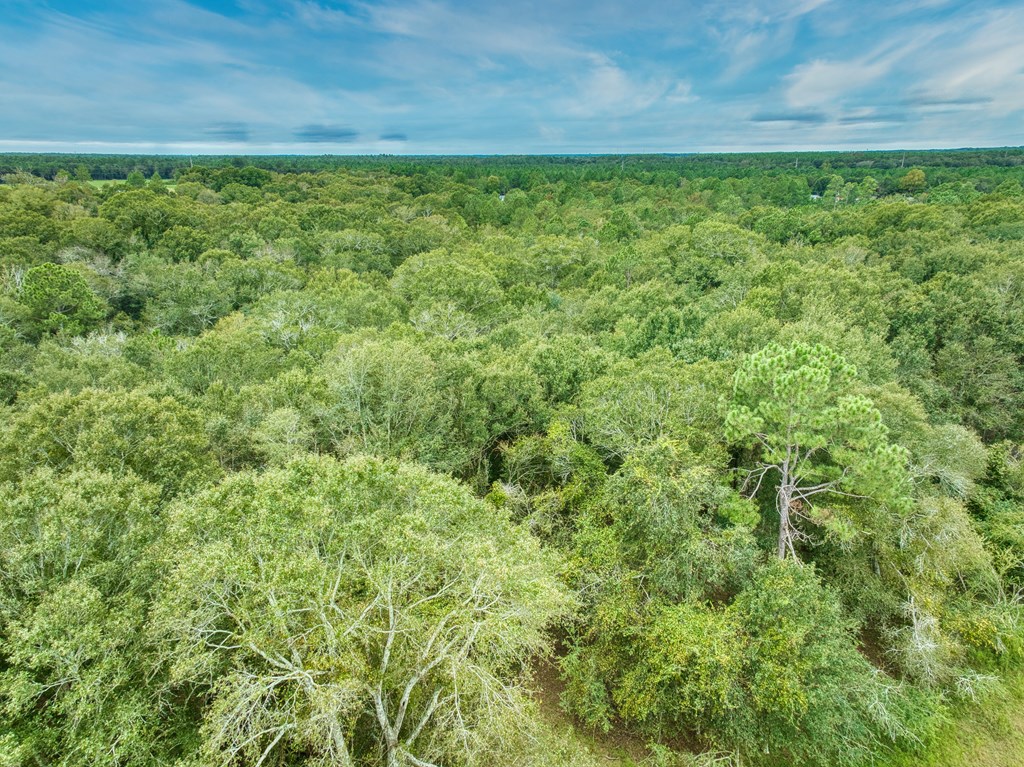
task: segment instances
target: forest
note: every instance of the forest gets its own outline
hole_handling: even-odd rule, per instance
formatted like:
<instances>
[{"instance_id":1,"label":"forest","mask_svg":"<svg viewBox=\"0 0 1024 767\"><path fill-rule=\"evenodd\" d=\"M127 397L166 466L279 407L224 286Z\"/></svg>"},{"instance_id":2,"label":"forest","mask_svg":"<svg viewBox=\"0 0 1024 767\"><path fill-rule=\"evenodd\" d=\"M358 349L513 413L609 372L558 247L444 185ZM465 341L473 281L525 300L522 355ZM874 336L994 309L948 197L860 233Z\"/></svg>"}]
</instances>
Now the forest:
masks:
<instances>
[{"instance_id":1,"label":"forest","mask_svg":"<svg viewBox=\"0 0 1024 767\"><path fill-rule=\"evenodd\" d=\"M608 742L639 744L620 763L662 767L856 767L922 764L971 712L1020 696L1024 639L1024 149L980 151L643 156L263 158L0 154L0 767L597 767Z\"/></svg>"}]
</instances>

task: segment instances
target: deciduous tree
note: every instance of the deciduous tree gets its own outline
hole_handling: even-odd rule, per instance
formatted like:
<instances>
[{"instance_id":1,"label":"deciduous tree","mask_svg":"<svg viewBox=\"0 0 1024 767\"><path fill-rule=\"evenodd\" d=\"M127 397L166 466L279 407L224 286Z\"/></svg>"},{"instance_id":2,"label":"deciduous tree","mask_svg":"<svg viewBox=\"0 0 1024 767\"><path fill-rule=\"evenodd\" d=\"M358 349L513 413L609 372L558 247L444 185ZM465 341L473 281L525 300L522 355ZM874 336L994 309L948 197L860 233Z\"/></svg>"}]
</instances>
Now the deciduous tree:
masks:
<instances>
[{"instance_id":1,"label":"deciduous tree","mask_svg":"<svg viewBox=\"0 0 1024 767\"><path fill-rule=\"evenodd\" d=\"M170 569L153 632L165 640L176 683L210 690L211 702L204 726L205 752L211 760L259 764L285 753L331 764L427 767L442 764L480 764L501 754L514 755L534 727L520 681L526 659L548 647L546 628L569 604L554 574L555 563L528 535L459 484L415 466L360 457L341 463L328 459L305 459L262 475L243 473L174 509L166 558Z\"/></svg>"}]
</instances>

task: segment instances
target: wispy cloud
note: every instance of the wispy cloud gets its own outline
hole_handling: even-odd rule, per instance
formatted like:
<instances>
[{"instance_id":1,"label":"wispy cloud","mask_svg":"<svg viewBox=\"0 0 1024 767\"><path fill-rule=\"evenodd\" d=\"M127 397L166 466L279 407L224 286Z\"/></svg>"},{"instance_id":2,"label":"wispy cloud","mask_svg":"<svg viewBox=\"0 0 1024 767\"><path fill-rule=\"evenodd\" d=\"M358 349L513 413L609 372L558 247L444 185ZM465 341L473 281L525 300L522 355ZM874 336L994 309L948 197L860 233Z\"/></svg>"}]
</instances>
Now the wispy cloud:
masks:
<instances>
[{"instance_id":1,"label":"wispy cloud","mask_svg":"<svg viewBox=\"0 0 1024 767\"><path fill-rule=\"evenodd\" d=\"M442 53L488 58L511 56L523 65L535 68L553 60L583 56L585 52L566 42L555 28L533 21L529 14L517 13L514 4L483 4L467 7L457 7L433 0L414 0L410 2L365 3L361 6L373 31L387 35L423 41L436 46Z\"/></svg>"},{"instance_id":2,"label":"wispy cloud","mask_svg":"<svg viewBox=\"0 0 1024 767\"><path fill-rule=\"evenodd\" d=\"M1008 115L1024 108L1024 9L1018 6L1010 9L990 12L983 15L980 23L963 30L942 51L930 51L923 64L926 71L922 71L921 92L931 97L934 101L964 105L988 104L992 114ZM989 99L983 103L977 99Z\"/></svg>"},{"instance_id":3,"label":"wispy cloud","mask_svg":"<svg viewBox=\"0 0 1024 767\"><path fill-rule=\"evenodd\" d=\"M595 57L591 68L575 78L575 92L566 104L566 111L575 116L591 117L604 115L629 116L646 109L668 93L670 83L661 79L645 79L630 76L627 72L610 60L603 57Z\"/></svg>"},{"instance_id":4,"label":"wispy cloud","mask_svg":"<svg viewBox=\"0 0 1024 767\"><path fill-rule=\"evenodd\" d=\"M0 147L152 147L218 151L474 152L693 150L748 147L1024 144L1024 74L1021 62L1024 8L1012 0L867 0L854 6L832 0L653 0L631 8L616 0L541 2L534 0L240 0L230 4L183 0L42 2L8 0L0 20L0 70L19 74L0 79Z\"/></svg>"},{"instance_id":5,"label":"wispy cloud","mask_svg":"<svg viewBox=\"0 0 1024 767\"><path fill-rule=\"evenodd\" d=\"M823 107L835 105L849 95L872 85L890 73L896 61L890 56L862 58L850 61L838 61L816 60L798 66L785 80L787 84L785 95L787 104L794 108Z\"/></svg>"},{"instance_id":6,"label":"wispy cloud","mask_svg":"<svg viewBox=\"0 0 1024 767\"><path fill-rule=\"evenodd\" d=\"M352 26L360 23L357 17L343 9L325 6L317 2L308 1L294 2L291 9L295 19L308 28L316 30L335 29L340 26Z\"/></svg>"}]
</instances>

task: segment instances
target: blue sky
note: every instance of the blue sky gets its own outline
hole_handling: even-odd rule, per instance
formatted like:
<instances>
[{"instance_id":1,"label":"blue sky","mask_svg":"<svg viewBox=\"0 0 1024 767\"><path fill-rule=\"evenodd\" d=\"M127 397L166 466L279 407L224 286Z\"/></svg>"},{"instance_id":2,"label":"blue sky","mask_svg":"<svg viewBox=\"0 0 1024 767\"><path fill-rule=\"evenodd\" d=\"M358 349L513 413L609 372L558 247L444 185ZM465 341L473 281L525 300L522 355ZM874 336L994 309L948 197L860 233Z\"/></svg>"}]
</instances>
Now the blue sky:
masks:
<instances>
[{"instance_id":1,"label":"blue sky","mask_svg":"<svg viewBox=\"0 0 1024 767\"><path fill-rule=\"evenodd\" d=\"M1024 145L1024 2L948 2L940 0L762 0L751 2L560 0L395 0L364 2L237 0L147 0L98 2L0 0L0 151L310 153L501 153L742 151L779 149L997 146Z\"/></svg>"}]
</instances>

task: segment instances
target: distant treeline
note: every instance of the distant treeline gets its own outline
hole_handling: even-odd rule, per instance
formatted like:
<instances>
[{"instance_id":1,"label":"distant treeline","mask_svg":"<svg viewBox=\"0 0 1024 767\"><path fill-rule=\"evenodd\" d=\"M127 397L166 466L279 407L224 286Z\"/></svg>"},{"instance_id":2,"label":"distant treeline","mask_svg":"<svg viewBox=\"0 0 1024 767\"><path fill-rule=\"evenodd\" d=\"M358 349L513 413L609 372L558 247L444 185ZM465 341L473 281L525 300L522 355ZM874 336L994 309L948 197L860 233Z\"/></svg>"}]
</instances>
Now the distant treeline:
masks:
<instances>
[{"instance_id":1,"label":"distant treeline","mask_svg":"<svg viewBox=\"0 0 1024 767\"><path fill-rule=\"evenodd\" d=\"M0 176L20 171L52 180L61 173L98 180L123 180L133 173L169 179L187 175L198 166L214 169L251 167L281 173L321 172L342 169L375 170L389 175L447 177L463 183L482 185L489 183L502 191L512 188L527 188L539 182L600 181L628 178L654 185L675 186L681 178L742 178L769 173L806 178L809 188L820 193L834 173L857 182L870 175L879 182L881 195L899 191L898 179L912 166L924 169L929 186L964 180L966 168L979 191L989 192L1024 164L1024 148L891 151L703 154L426 156L284 155L225 156L60 154L0 154Z\"/></svg>"}]
</instances>

